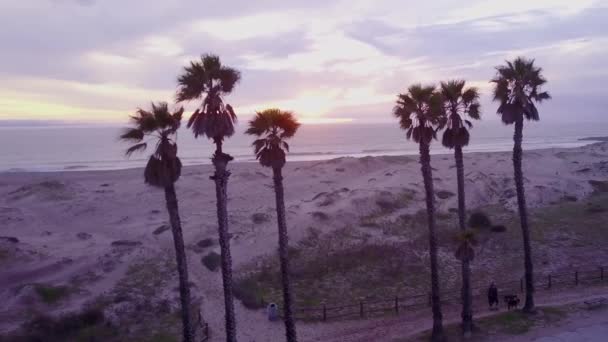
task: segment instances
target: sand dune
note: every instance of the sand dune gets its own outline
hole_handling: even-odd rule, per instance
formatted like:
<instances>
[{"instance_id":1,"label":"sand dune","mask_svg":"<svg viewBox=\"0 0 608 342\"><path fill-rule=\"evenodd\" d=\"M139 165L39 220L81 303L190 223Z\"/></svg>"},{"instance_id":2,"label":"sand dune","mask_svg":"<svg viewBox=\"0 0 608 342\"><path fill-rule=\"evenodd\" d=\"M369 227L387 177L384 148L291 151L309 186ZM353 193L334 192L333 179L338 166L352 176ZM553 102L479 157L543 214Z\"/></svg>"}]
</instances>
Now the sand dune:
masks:
<instances>
[{"instance_id":1,"label":"sand dune","mask_svg":"<svg viewBox=\"0 0 608 342\"><path fill-rule=\"evenodd\" d=\"M151 296L159 303L164 299L172 305L177 302L176 281L171 273L172 251L171 233L162 228L169 223L162 191L144 186L141 168L129 170L44 173L2 173L0 211L0 241L0 333L13 329L24 319L31 308L52 312L73 310L86 302L111 293L120 285L123 294L128 295L125 284L134 284L136 272L130 266L165 257L169 264L149 272L159 284ZM411 217L424 208L424 193L417 158L412 156L393 157L340 158L332 160L288 163L284 172L286 193L287 218L292 246L307 237L312 226L324 235L348 227L362 230L362 218L381 213L384 220ZM213 241L217 237L214 187L208 177L213 170L209 165L186 167L177 189L195 296L202 299L202 314L220 338L222 322L221 274L206 269L200 262L201 256L220 249ZM608 143L597 143L580 148L536 150L525 152L524 169L528 203L530 207L543 207L565 200L583 200L603 186L608 174ZM229 208L234 266L238 274L254 260L275 253L277 242L271 172L255 163L233 163L229 185ZM474 153L465 155L467 206L471 209L492 204L513 211L516 205L510 152L496 153ZM454 160L451 155L432 155L438 212L451 213L457 206ZM265 322L262 311L249 311L238 303L237 310L240 335L260 341L272 340L272 336L282 336L282 326ZM68 287L68 294L52 303L44 303L32 288L37 284ZM414 242L415 236L394 236L367 229L371 241ZM314 326L301 328L304 336L314 337ZM544 255L553 260L550 249ZM196 245L207 238L209 243ZM444 252L446 260L451 254Z\"/></svg>"}]
</instances>

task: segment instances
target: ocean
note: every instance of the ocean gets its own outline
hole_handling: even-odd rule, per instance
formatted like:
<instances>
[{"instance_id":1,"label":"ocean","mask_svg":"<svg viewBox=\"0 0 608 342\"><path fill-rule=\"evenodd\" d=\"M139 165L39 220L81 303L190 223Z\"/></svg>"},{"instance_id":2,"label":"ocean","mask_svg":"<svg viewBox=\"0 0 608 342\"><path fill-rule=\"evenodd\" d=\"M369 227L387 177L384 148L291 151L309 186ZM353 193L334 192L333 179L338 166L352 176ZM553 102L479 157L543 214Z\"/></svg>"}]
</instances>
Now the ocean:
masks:
<instances>
[{"instance_id":1,"label":"ocean","mask_svg":"<svg viewBox=\"0 0 608 342\"><path fill-rule=\"evenodd\" d=\"M105 170L141 167L145 165L147 153L135 154L128 158L123 154L128 145L118 139L122 126L84 126L64 125L37 127L0 127L0 171L6 172L29 171L54 171ZM411 155L419 153L417 145L405 139L405 132L399 129L397 123L387 124L303 124L296 136L289 142L291 150L287 161L318 160L349 156L357 157L381 155ZM608 123L555 123L541 122L526 123L524 130L524 150L558 147L578 147L592 142L578 140L587 137L607 135ZM513 126L505 126L497 120L477 122L471 132L471 142L464 152L507 151L512 149ZM208 139L201 137L196 139L184 126L178 133L179 155L185 165L208 164L214 148ZM236 161L255 162L251 147L252 137L243 135L246 122L242 121L236 134L225 142L224 151L234 156ZM432 144L432 153L451 153L437 141Z\"/></svg>"}]
</instances>

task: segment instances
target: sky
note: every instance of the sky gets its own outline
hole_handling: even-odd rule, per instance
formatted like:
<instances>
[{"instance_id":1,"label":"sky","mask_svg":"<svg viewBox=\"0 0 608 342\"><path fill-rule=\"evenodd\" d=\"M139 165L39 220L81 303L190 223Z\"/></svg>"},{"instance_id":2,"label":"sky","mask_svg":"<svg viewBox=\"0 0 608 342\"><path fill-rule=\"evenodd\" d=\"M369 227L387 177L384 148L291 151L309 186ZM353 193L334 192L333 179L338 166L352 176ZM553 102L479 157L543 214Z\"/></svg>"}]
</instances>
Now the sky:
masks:
<instances>
[{"instance_id":1,"label":"sky","mask_svg":"<svg viewBox=\"0 0 608 342\"><path fill-rule=\"evenodd\" d=\"M535 59L549 81L546 88L554 99L541 106L541 119L555 121L608 121L608 24L608 0L438 0L334 1L242 0L228 1L196 0L166 1L132 0L0 0L0 120L104 122L122 122L139 107L146 107L152 101L174 101L177 77L188 63L205 53L218 54L224 64L241 70L242 80L226 101L235 107L238 115L246 119L257 110L273 107L294 111L302 122L394 122L390 113L397 95L413 83L433 84L453 78L464 79L481 90L483 119L497 120L489 80L495 75L495 66L520 55ZM197 103L190 103L185 105L190 111Z\"/></svg>"}]
</instances>

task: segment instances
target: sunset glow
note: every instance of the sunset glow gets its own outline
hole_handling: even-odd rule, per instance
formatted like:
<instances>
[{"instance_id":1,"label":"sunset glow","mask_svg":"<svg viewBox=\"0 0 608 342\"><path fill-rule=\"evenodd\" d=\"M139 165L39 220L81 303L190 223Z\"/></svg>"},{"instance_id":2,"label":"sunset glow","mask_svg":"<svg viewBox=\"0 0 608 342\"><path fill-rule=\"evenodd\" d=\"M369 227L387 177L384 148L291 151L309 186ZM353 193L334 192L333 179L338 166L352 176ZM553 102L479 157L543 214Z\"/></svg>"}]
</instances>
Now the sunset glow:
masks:
<instances>
[{"instance_id":1,"label":"sunset glow","mask_svg":"<svg viewBox=\"0 0 608 342\"><path fill-rule=\"evenodd\" d=\"M204 52L219 54L224 63L241 70L243 80L226 100L236 108L239 116L246 118L261 108L278 107L293 111L305 122L348 122L388 120L394 97L413 82L435 83L448 78L465 78L482 89L482 107L492 109L487 82L493 75L493 66L522 53L538 59L552 81L552 93L563 94L550 104L556 116L565 116L577 107L568 99L584 96L599 97L604 92L599 77L608 73L604 61L608 51L602 14L608 13L608 8L599 1L488 1L472 0L457 4L446 1L428 3L347 1L292 4L274 1L257 6L241 1L202 4L188 0L163 5L147 4L144 16L138 2L126 4L118 1L57 0L38 4L7 2L0 3L0 16L6 27L0 64L0 119L50 119L101 122L122 122L125 114L151 101L174 101L176 78L184 66ZM589 115L600 115L601 108L592 106L587 108ZM23 28L22 22L36 22L36 27ZM585 82L585 89L571 86Z\"/></svg>"}]
</instances>

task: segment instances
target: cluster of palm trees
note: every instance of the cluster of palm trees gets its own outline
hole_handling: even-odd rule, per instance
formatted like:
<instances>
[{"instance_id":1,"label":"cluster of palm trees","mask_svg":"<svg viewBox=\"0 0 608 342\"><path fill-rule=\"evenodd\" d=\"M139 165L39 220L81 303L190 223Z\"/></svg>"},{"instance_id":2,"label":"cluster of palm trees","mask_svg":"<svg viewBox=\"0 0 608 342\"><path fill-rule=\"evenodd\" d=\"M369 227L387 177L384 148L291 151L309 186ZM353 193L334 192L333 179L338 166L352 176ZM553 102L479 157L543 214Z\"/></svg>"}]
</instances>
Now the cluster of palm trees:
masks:
<instances>
[{"instance_id":1,"label":"cluster of palm trees","mask_svg":"<svg viewBox=\"0 0 608 342\"><path fill-rule=\"evenodd\" d=\"M455 80L441 83L439 87L416 84L409 87L406 93L400 94L393 112L406 132L406 137L419 145L421 170L424 182L428 220L433 322L432 340L437 341L443 340L443 335L435 225L435 209L430 146L440 130L444 130L441 144L454 150L457 172L459 227L461 243L455 255L462 261L462 325L464 334L469 334L473 327L469 262L474 258L474 235L466 228L463 149L469 142L470 119L480 120L479 91L473 87L467 87L465 81ZM223 150L224 139L233 135L237 117L231 105L224 102L224 97L231 93L240 79L239 71L221 64L218 56L208 54L189 64L178 78L176 103L198 100L200 104L190 117L187 124L196 137L203 136L212 140L216 148L212 159L214 174L210 177L215 183L216 189L219 245L221 250L221 265L224 295L226 341L237 341L232 285L232 266L228 225L227 186L229 177L228 164L233 158ZM176 133L180 126L184 108L180 107L172 112L166 102L152 103L150 110L139 109L131 116L132 126L124 131L120 138L135 143L127 149L126 154L145 150L151 141L155 144L153 153L149 158L144 173L146 184L164 189L174 243L179 280L184 342L194 341L194 330L191 308L187 261L174 183L179 179L182 165L177 155ZM532 60L518 58L498 68L494 83L494 100L501 102L498 111L505 124L515 124L513 160L516 189L524 243L526 286L526 311L534 311L531 252L521 165L523 120L539 120L535 103L551 97L539 88L546 82ZM294 136L300 125L291 112L273 108L257 112L245 133L256 137L252 144L256 157L262 166L272 168L277 214L279 255L283 295L283 312L286 340L290 342L297 341L289 274L288 236L286 223L282 172L289 148L286 140Z\"/></svg>"},{"instance_id":2,"label":"cluster of palm trees","mask_svg":"<svg viewBox=\"0 0 608 342\"><path fill-rule=\"evenodd\" d=\"M215 171L211 177L216 186L218 228L225 309L225 329L227 341L236 341L236 322L234 308L229 230L228 226L227 187L229 177L228 164L233 158L222 150L224 139L234 135L237 117L231 105L224 102L224 96L230 94L240 79L240 73L235 69L222 65L217 55L203 55L200 60L191 62L178 79L176 103L199 100L200 104L188 120L187 127L192 129L195 137L203 136L212 140L216 148L212 161ZM179 179L182 165L177 155L177 146L174 138L181 122L183 106L171 114L167 102L152 103L150 110L138 109L131 119L133 126L124 131L120 138L136 143L127 149L126 155L145 150L150 140L154 140L155 148L146 165L144 175L147 184L165 189L167 208L173 235L179 277L183 336L185 342L195 341L191 309L187 262L174 184ZM283 287L286 336L288 341L297 341L295 325L292 313L292 297L289 279L288 239L286 226L282 169L286 162L286 153L290 150L286 140L294 136L300 125L291 112L274 109L267 109L257 113L250 123L246 133L258 137L253 143L255 155L262 165L273 169L273 175L279 236L279 254Z\"/></svg>"},{"instance_id":3,"label":"cluster of palm trees","mask_svg":"<svg viewBox=\"0 0 608 342\"><path fill-rule=\"evenodd\" d=\"M429 245L431 276L431 296L433 320L432 341L444 341L438 270L434 196L430 149L431 142L436 139L437 133L443 129L442 144L446 147L454 150L457 176L459 229L461 242L455 254L461 262L462 286L462 331L465 336L470 335L473 329L472 300L469 263L474 258L475 235L466 226L463 149L469 142L469 129L473 126L469 119L480 120L479 91L474 87L466 87L466 82L462 80L453 80L441 83L439 87L416 84L409 87L407 93L399 94L393 113L399 120L402 129L406 130L406 137L419 144L420 161L425 191L429 237ZM547 92L541 91L541 86L547 82L542 75L542 69L535 66L533 60L520 57L496 68L497 74L491 81L494 85L494 100L499 102L498 112L504 124L515 124L513 158L514 174L524 249L526 296L524 312L534 312L534 293L533 270L522 169L522 136L524 119L531 120L539 120L539 114L535 104L551 98Z\"/></svg>"}]
</instances>

